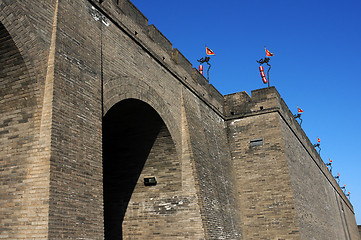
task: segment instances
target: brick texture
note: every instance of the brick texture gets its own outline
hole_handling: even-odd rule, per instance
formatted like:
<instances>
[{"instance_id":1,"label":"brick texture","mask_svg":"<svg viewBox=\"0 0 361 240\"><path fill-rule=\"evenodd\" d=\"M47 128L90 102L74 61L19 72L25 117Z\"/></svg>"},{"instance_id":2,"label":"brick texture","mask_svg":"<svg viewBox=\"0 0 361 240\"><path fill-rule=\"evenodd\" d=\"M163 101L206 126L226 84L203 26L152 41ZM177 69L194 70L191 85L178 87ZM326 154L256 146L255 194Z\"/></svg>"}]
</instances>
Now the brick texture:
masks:
<instances>
[{"instance_id":1,"label":"brick texture","mask_svg":"<svg viewBox=\"0 0 361 240\"><path fill-rule=\"evenodd\" d=\"M0 221L0 239L280 239L359 239L359 234L351 204L333 178L274 87L252 91L251 96L244 92L223 96L195 69L181 52L153 25L148 25L148 20L129 0L78 0L20 1L2 0L0 4ZM144 186L145 177L156 177L157 185Z\"/></svg>"},{"instance_id":2,"label":"brick texture","mask_svg":"<svg viewBox=\"0 0 361 240\"><path fill-rule=\"evenodd\" d=\"M274 87L252 91L252 97L243 92L225 96L225 114L229 116L228 126L232 157L239 181L238 189L241 201L242 231L246 239L358 239L355 219L352 206L336 182L309 140ZM262 231L255 231L255 228L262 229Z\"/></svg>"}]
</instances>

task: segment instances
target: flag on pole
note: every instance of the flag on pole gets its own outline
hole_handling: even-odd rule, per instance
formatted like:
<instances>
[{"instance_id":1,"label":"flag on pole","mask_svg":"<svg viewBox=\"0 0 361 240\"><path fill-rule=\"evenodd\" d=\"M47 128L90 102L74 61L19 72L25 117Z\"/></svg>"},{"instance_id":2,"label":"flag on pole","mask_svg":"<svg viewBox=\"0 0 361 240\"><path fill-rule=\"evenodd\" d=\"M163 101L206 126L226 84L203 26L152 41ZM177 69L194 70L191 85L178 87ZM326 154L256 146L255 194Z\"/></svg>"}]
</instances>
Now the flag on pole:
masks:
<instances>
[{"instance_id":1,"label":"flag on pole","mask_svg":"<svg viewBox=\"0 0 361 240\"><path fill-rule=\"evenodd\" d=\"M300 109L297 105L298 113L303 113L303 111L304 110Z\"/></svg>"},{"instance_id":2,"label":"flag on pole","mask_svg":"<svg viewBox=\"0 0 361 240\"><path fill-rule=\"evenodd\" d=\"M273 56L273 52L272 54L269 50L267 50L266 46L265 48L266 56L271 57L269 56Z\"/></svg>"},{"instance_id":3,"label":"flag on pole","mask_svg":"<svg viewBox=\"0 0 361 240\"><path fill-rule=\"evenodd\" d=\"M206 54L209 55L215 55L215 53L210 49L206 46Z\"/></svg>"}]
</instances>

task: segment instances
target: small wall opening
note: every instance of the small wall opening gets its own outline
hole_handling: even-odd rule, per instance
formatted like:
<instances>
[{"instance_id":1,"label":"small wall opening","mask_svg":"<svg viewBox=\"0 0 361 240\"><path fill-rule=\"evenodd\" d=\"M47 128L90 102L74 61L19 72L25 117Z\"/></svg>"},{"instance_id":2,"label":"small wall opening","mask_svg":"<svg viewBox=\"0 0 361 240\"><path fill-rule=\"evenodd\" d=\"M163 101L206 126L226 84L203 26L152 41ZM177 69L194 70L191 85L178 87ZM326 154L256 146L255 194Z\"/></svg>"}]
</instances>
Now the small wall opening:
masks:
<instances>
[{"instance_id":1,"label":"small wall opening","mask_svg":"<svg viewBox=\"0 0 361 240\"><path fill-rule=\"evenodd\" d=\"M152 227L162 229L162 222L158 219L159 214L158 210L150 205L156 200L181 189L180 167L173 140L163 120L151 106L139 100L128 99L122 101L115 105L108 111L103 119L103 152L104 218L105 239L142 239L142 232L146 227L150 232ZM156 178L157 184L144 184L144 178ZM150 207L144 207L147 203Z\"/></svg>"}]
</instances>

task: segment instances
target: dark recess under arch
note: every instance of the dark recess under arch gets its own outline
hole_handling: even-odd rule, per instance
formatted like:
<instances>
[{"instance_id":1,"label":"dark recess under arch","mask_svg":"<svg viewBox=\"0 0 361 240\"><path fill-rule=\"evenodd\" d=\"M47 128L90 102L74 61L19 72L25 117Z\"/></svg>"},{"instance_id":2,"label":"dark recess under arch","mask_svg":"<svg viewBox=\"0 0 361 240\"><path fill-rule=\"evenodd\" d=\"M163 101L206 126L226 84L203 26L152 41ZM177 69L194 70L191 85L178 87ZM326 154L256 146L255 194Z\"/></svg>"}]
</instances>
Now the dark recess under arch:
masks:
<instances>
[{"instance_id":1,"label":"dark recess under arch","mask_svg":"<svg viewBox=\"0 0 361 240\"><path fill-rule=\"evenodd\" d=\"M168 132L167 139L171 138L163 121L156 111L149 105L139 100L133 99L128 99L120 102L113 106L106 114L103 119L103 158L104 210L104 217L105 239L122 239L122 225L126 211L140 175L156 140L160 136L164 137L163 132ZM174 148L174 145L173 142L164 147L164 149Z\"/></svg>"}]
</instances>

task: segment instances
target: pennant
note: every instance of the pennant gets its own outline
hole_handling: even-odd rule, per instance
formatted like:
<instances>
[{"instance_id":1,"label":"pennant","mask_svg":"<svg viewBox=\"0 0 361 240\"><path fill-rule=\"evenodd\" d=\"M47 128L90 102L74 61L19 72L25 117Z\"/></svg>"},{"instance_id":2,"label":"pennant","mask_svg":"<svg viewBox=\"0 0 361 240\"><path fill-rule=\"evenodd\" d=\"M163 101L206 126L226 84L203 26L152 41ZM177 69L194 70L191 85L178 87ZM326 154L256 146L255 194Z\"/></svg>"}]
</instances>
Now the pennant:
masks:
<instances>
[{"instance_id":1,"label":"pennant","mask_svg":"<svg viewBox=\"0 0 361 240\"><path fill-rule=\"evenodd\" d=\"M303 113L303 111L304 110L300 109L297 105L298 113Z\"/></svg>"},{"instance_id":2,"label":"pennant","mask_svg":"<svg viewBox=\"0 0 361 240\"><path fill-rule=\"evenodd\" d=\"M212 50L207 47L206 48L206 54L209 55L215 55L215 54Z\"/></svg>"},{"instance_id":3,"label":"pennant","mask_svg":"<svg viewBox=\"0 0 361 240\"><path fill-rule=\"evenodd\" d=\"M273 56L273 52L272 54L269 50L266 49L268 48L265 48L266 56L270 56L268 57Z\"/></svg>"},{"instance_id":4,"label":"pennant","mask_svg":"<svg viewBox=\"0 0 361 240\"><path fill-rule=\"evenodd\" d=\"M317 142L320 143L320 139L318 138L317 137Z\"/></svg>"},{"instance_id":5,"label":"pennant","mask_svg":"<svg viewBox=\"0 0 361 240\"><path fill-rule=\"evenodd\" d=\"M329 162L332 163L332 161L333 160L329 159Z\"/></svg>"}]
</instances>

